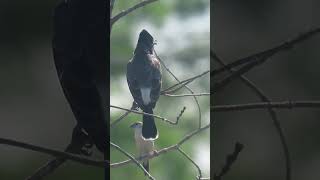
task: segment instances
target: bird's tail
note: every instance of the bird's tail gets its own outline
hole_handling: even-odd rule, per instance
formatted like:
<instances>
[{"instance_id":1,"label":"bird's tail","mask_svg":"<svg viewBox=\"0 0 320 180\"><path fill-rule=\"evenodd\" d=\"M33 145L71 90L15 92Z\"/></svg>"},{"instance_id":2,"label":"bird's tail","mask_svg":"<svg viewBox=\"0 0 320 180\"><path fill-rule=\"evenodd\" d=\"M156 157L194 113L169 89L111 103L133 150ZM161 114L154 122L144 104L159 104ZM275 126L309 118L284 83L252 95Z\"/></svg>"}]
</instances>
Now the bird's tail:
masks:
<instances>
[{"instance_id":1,"label":"bird's tail","mask_svg":"<svg viewBox=\"0 0 320 180\"><path fill-rule=\"evenodd\" d=\"M156 139L158 135L156 125L154 119L154 117L149 115L143 115L143 121L142 132L142 136L146 139ZM151 108L149 109L144 110L145 113L153 114L153 112Z\"/></svg>"},{"instance_id":2,"label":"bird's tail","mask_svg":"<svg viewBox=\"0 0 320 180\"><path fill-rule=\"evenodd\" d=\"M148 173L149 171L149 160L147 160L143 161L143 164L142 164L144 168L145 168ZM146 172L145 175L147 175Z\"/></svg>"}]
</instances>

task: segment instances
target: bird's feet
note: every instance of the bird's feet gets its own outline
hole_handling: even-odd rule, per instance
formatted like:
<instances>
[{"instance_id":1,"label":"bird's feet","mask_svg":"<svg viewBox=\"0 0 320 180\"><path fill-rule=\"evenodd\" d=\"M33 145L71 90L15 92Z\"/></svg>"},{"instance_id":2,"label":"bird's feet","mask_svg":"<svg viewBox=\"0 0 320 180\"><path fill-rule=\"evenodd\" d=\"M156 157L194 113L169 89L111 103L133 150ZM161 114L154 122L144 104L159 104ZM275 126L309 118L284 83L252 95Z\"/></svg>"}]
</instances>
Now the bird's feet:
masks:
<instances>
[{"instance_id":1,"label":"bird's feet","mask_svg":"<svg viewBox=\"0 0 320 180\"><path fill-rule=\"evenodd\" d=\"M160 153L156 150L153 150L153 154L154 156L158 156L159 154Z\"/></svg>"},{"instance_id":2,"label":"bird's feet","mask_svg":"<svg viewBox=\"0 0 320 180\"><path fill-rule=\"evenodd\" d=\"M85 144L84 145L81 149L80 151L82 152L80 153L86 156L91 156L92 155L92 151L91 148L93 147L93 143L92 142L88 142Z\"/></svg>"},{"instance_id":3,"label":"bird's feet","mask_svg":"<svg viewBox=\"0 0 320 180\"><path fill-rule=\"evenodd\" d=\"M73 130L72 137L71 146L69 151L76 154L81 154L86 156L90 156L92 155L92 151L91 149L93 146L92 140L91 139L87 133L81 128L78 126L76 126Z\"/></svg>"}]
</instances>

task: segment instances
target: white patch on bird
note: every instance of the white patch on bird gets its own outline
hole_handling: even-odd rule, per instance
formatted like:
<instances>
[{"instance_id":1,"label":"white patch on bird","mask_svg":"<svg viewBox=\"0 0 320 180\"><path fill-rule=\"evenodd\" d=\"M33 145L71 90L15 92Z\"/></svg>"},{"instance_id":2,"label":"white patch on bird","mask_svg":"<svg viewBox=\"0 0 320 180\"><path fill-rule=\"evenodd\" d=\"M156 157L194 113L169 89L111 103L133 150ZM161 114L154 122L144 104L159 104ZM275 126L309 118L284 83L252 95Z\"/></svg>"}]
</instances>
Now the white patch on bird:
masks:
<instances>
[{"instance_id":1,"label":"white patch on bird","mask_svg":"<svg viewBox=\"0 0 320 180\"><path fill-rule=\"evenodd\" d=\"M145 88L140 88L141 95L144 105L148 105L151 101L150 95L151 91L151 88L147 88L143 87Z\"/></svg>"}]
</instances>

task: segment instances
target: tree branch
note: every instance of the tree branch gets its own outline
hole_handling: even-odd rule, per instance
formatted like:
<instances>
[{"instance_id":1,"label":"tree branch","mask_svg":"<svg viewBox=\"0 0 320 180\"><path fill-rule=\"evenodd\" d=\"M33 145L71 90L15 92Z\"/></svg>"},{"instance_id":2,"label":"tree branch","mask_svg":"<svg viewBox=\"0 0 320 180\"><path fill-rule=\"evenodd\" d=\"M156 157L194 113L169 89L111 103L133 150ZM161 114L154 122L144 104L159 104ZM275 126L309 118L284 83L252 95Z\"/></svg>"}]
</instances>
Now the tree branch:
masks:
<instances>
[{"instance_id":1,"label":"tree branch","mask_svg":"<svg viewBox=\"0 0 320 180\"><path fill-rule=\"evenodd\" d=\"M279 45L261 52L254 54L244 58L242 58L231 63L218 69L214 70L211 71L210 76L214 76L229 69L233 68L240 65L251 63L257 60L258 59L266 59L274 55L279 52L284 51L290 50L293 46L306 40L309 39L315 35L320 32L320 28L316 28L303 33L302 33L296 37Z\"/></svg>"},{"instance_id":2,"label":"tree branch","mask_svg":"<svg viewBox=\"0 0 320 180\"><path fill-rule=\"evenodd\" d=\"M210 96L210 93L200 93L198 94L177 94L179 95L171 94L162 94L163 96L174 97L181 97L196 96Z\"/></svg>"},{"instance_id":3,"label":"tree branch","mask_svg":"<svg viewBox=\"0 0 320 180\"><path fill-rule=\"evenodd\" d=\"M192 160L190 156L183 151L179 146L177 150L185 157L197 168L199 175L198 174L197 179L202 178L202 173L200 168L195 161Z\"/></svg>"},{"instance_id":4,"label":"tree branch","mask_svg":"<svg viewBox=\"0 0 320 180\"><path fill-rule=\"evenodd\" d=\"M115 148L122 153L128 157L132 161L147 175L149 179L154 180L155 180L150 174L134 157L124 150L117 145L111 142L110 141L110 145Z\"/></svg>"},{"instance_id":5,"label":"tree branch","mask_svg":"<svg viewBox=\"0 0 320 180\"><path fill-rule=\"evenodd\" d=\"M284 154L285 158L286 175L286 179L289 180L291 179L291 168L290 153L284 134L280 124L280 122L276 113L275 110L270 107L269 106L268 111L269 113L273 122L275 128L279 136ZM242 74L240 77L240 80L256 94L262 101L267 102L271 102L271 101L260 88L259 88L251 81L244 76ZM213 55L213 58L219 63L223 66L225 66L225 64L211 49L211 55ZM234 72L234 70L233 69L229 69L229 72Z\"/></svg>"},{"instance_id":6,"label":"tree branch","mask_svg":"<svg viewBox=\"0 0 320 180\"><path fill-rule=\"evenodd\" d=\"M226 159L226 162L220 173L216 174L214 174L214 180L221 180L222 176L226 174L230 169L232 165L233 165L237 158L239 154L242 150L243 149L243 145L237 142L235 145L234 150L234 152L233 153L228 155Z\"/></svg>"},{"instance_id":7,"label":"tree branch","mask_svg":"<svg viewBox=\"0 0 320 180\"><path fill-rule=\"evenodd\" d=\"M236 79L241 75L262 64L268 60L271 57L279 52L291 49L294 45L302 42L312 37L318 33L320 32L320 28L316 28L316 29L308 31L309 32L304 33L289 41L287 41L275 47L250 56L236 61L217 70L214 70L210 73L213 78L218 72L222 72L240 64L245 64L239 70L235 71L229 76L217 82L213 83L211 93L214 93L226 86L231 82ZM211 51L211 56L213 56Z\"/></svg>"},{"instance_id":8,"label":"tree branch","mask_svg":"<svg viewBox=\"0 0 320 180\"><path fill-rule=\"evenodd\" d=\"M175 92L176 92L182 88L186 85L192 82L197 79L202 77L210 72L210 70L208 70L200 74L190 78L186 79L182 81L177 81L179 82L165 89L160 92L161 95L166 94L171 94ZM175 88L176 87L178 88Z\"/></svg>"},{"instance_id":9,"label":"tree branch","mask_svg":"<svg viewBox=\"0 0 320 180\"><path fill-rule=\"evenodd\" d=\"M44 165L38 169L35 173L25 179L26 180L39 180L51 173L61 165L68 159L65 158L57 157L49 161Z\"/></svg>"},{"instance_id":10,"label":"tree branch","mask_svg":"<svg viewBox=\"0 0 320 180\"><path fill-rule=\"evenodd\" d=\"M320 108L320 101L283 101L281 102L266 102L250 103L246 104L226 105L221 105L211 106L210 109L213 112L220 112L237 111L252 110L270 108L284 109L301 108Z\"/></svg>"},{"instance_id":11,"label":"tree branch","mask_svg":"<svg viewBox=\"0 0 320 180\"><path fill-rule=\"evenodd\" d=\"M64 158L80 163L97 167L104 167L107 162L108 161L100 161L91 159L65 152L61 151L53 150L48 148L37 146L14 140L2 138L0 138L0 144L4 144L17 147L34 151L52 155L58 157Z\"/></svg>"},{"instance_id":12,"label":"tree branch","mask_svg":"<svg viewBox=\"0 0 320 180\"><path fill-rule=\"evenodd\" d=\"M168 73L179 83L181 83L181 82L174 74L166 65L157 54L156 51L154 51L156 56L157 56L159 60ZM196 96L193 96L194 99L197 105L198 110L198 114L199 115L198 117L199 119L198 128L202 127L201 126L201 109L200 105ZM181 88L184 87L192 94L194 94L193 90L187 86L187 85L189 82L185 84L182 84ZM202 75L198 77L193 77L193 78L190 82L197 78L201 77ZM172 93L175 91L170 91L172 92L166 92L168 93ZM161 92L160 93L161 95Z\"/></svg>"},{"instance_id":13,"label":"tree branch","mask_svg":"<svg viewBox=\"0 0 320 180\"><path fill-rule=\"evenodd\" d=\"M160 156L162 154L164 154L171 151L176 150L184 143L188 140L190 139L197 134L198 134L206 129L208 129L210 126L210 124L207 125L201 128L194 131L187 135L176 144L162 149L157 151L157 153L153 153L152 155L147 155L139 157L135 160L153 159L152 158ZM115 168L120 167L127 164L131 163L133 161L130 159L128 160L127 160L115 163L111 163L110 166L111 168Z\"/></svg>"},{"instance_id":14,"label":"tree branch","mask_svg":"<svg viewBox=\"0 0 320 180\"><path fill-rule=\"evenodd\" d=\"M177 118L175 122L161 116L147 113L138 111L125 108L120 107L118 106L110 105L110 108L114 108L130 112L137 114L148 115L148 116L152 116L163 121L168 123L174 125L178 124L178 122L180 118L184 112L186 108L185 106Z\"/></svg>"},{"instance_id":15,"label":"tree branch","mask_svg":"<svg viewBox=\"0 0 320 180\"><path fill-rule=\"evenodd\" d=\"M111 129L113 126L114 126L123 119L131 113L131 111L126 111L126 113L125 113L119 117L119 118L115 120L111 123L110 124ZM134 101L132 104L132 108L131 106L130 110L136 110L137 112L138 108L138 106Z\"/></svg>"},{"instance_id":16,"label":"tree branch","mask_svg":"<svg viewBox=\"0 0 320 180\"><path fill-rule=\"evenodd\" d=\"M145 0L143 1L142 1L139 3L131 7L126 10L124 10L113 17L112 17L110 21L111 25L112 28L113 24L123 17L127 15L137 9L145 6L158 0Z\"/></svg>"}]
</instances>

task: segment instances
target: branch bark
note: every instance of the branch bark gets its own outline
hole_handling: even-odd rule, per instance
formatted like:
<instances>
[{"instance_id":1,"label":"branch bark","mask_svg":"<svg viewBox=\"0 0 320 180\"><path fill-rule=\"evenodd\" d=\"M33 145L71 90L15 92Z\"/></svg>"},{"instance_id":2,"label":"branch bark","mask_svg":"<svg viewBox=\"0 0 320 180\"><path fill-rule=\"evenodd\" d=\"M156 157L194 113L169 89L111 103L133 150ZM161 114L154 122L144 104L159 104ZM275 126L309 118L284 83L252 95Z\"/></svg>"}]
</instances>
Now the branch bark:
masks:
<instances>
[{"instance_id":1,"label":"branch bark","mask_svg":"<svg viewBox=\"0 0 320 180\"><path fill-rule=\"evenodd\" d=\"M283 109L302 108L320 108L320 101L283 101L281 102L265 102L251 103L243 104L225 105L221 105L211 106L210 108L211 112L225 112L236 111L253 110L271 108Z\"/></svg>"}]
</instances>

